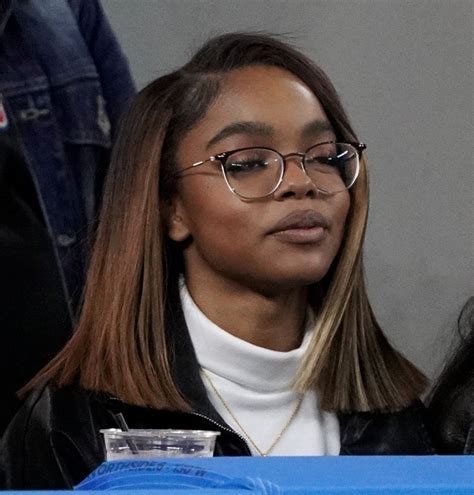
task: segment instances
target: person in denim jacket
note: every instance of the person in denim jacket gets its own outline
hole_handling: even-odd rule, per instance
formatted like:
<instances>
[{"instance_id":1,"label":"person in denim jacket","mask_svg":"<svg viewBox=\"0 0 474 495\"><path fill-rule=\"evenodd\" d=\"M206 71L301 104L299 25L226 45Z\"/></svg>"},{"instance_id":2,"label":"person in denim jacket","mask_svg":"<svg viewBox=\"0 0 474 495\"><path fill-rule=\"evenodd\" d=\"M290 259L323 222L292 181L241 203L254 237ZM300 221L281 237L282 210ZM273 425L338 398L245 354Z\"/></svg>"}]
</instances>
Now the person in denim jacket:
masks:
<instances>
[{"instance_id":1,"label":"person in denim jacket","mask_svg":"<svg viewBox=\"0 0 474 495\"><path fill-rule=\"evenodd\" d=\"M0 132L9 133L9 141L17 153L3 153L5 157L20 156L25 179L31 182L34 200L39 206L38 218L51 245L49 249L52 266L57 267L59 283L51 287L48 280L43 280L44 294L56 290L63 299L65 311L59 311L56 324L47 323L40 304L41 294L37 294L37 301L16 300L13 310L4 298L0 304L0 318L2 333L2 394L13 401L14 390L24 384L66 341L80 300L90 237L100 201L102 183L108 166L111 143L120 115L135 92L128 65L101 7L97 0L0 0ZM7 267L8 254L15 249L8 244L13 236L3 235L0 255ZM31 280L36 274L33 270L28 277L14 281L15 287L24 285L26 292L31 283L41 287L41 281ZM13 214L6 221L2 216L3 228L20 229ZM1 294L8 294L9 282L4 280ZM55 311L44 302L44 314ZM24 322L23 312L29 312L30 324ZM2 193L13 186L4 181ZM2 417L0 421L0 432L7 419ZM41 310L34 314L29 308L34 306ZM26 240L31 231L24 231ZM8 167L13 168L11 159Z\"/></svg>"}]
</instances>

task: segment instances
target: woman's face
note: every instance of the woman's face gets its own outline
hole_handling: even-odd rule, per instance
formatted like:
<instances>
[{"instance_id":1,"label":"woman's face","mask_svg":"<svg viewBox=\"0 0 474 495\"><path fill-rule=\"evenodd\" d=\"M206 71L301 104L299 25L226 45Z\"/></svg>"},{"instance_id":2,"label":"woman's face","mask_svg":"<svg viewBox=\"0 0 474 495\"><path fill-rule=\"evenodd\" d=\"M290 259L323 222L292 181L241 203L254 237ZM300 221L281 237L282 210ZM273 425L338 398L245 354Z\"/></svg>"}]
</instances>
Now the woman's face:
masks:
<instances>
[{"instance_id":1,"label":"woman's face","mask_svg":"<svg viewBox=\"0 0 474 495\"><path fill-rule=\"evenodd\" d=\"M184 256L187 276L198 276L205 280L226 279L257 290L272 291L306 286L323 279L339 249L350 204L349 192L345 191L330 196L320 194L301 168L299 157L288 157L282 185L270 196L259 200L243 200L230 191L225 182L218 162L210 162L186 172L179 182L178 193L174 199L169 220L169 237L176 241L187 241ZM284 155L294 152L303 152L312 145L336 139L325 113L316 97L300 80L290 73L278 68L262 66L253 66L230 72L222 82L221 91L202 120L182 140L177 150L177 164L182 169L218 153L245 147L271 147Z\"/></svg>"}]
</instances>

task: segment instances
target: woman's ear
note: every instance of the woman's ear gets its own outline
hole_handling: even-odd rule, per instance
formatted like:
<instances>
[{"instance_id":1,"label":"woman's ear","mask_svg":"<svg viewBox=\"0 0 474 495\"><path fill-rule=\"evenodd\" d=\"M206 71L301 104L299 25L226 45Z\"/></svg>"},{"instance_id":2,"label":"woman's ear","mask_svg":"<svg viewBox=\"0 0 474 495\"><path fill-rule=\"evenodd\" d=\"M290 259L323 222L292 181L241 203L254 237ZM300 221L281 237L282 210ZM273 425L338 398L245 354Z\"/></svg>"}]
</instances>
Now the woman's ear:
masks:
<instances>
[{"instance_id":1,"label":"woman's ear","mask_svg":"<svg viewBox=\"0 0 474 495\"><path fill-rule=\"evenodd\" d=\"M182 242L189 238L191 234L186 217L183 205L179 197L167 201L162 204L165 220L166 218L167 234L170 239L176 242Z\"/></svg>"}]
</instances>

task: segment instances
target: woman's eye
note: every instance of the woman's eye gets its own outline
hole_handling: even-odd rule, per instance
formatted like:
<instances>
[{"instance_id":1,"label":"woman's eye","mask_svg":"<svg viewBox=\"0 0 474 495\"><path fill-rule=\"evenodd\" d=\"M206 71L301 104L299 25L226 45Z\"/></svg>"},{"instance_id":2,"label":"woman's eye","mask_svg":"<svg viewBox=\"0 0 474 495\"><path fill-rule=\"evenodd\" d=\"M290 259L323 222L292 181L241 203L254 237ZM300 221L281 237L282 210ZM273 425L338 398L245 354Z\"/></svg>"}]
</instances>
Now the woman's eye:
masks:
<instances>
[{"instance_id":1,"label":"woman's eye","mask_svg":"<svg viewBox=\"0 0 474 495\"><path fill-rule=\"evenodd\" d=\"M338 154L336 153L332 154L315 156L309 157L306 161L307 166L321 166L332 167L337 168L344 167L347 161L351 160L354 156L350 156L347 152L345 152Z\"/></svg>"},{"instance_id":2,"label":"woman's eye","mask_svg":"<svg viewBox=\"0 0 474 495\"><path fill-rule=\"evenodd\" d=\"M226 170L231 173L248 173L262 170L267 167L267 162L261 159L249 159L245 160L233 161L227 164L226 165Z\"/></svg>"}]
</instances>

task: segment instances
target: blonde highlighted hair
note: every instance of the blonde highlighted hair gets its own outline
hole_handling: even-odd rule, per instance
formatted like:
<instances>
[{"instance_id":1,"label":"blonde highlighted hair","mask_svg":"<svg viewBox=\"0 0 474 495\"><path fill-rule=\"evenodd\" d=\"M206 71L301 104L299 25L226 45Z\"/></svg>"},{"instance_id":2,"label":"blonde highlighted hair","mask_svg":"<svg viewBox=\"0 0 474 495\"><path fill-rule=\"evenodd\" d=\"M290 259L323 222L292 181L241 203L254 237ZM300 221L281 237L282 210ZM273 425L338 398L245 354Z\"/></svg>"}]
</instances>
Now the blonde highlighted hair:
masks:
<instances>
[{"instance_id":1,"label":"blonde highlighted hair","mask_svg":"<svg viewBox=\"0 0 474 495\"><path fill-rule=\"evenodd\" d=\"M357 140L337 94L325 73L301 53L283 42L264 34L233 33L212 39L180 70L155 80L138 94L122 123L107 179L99 225L86 282L82 310L76 331L65 347L22 391L24 393L39 382L50 380L61 386L76 383L87 389L111 394L127 403L185 411L191 408L174 381L165 310L168 299L168 280L179 275L169 267L179 265L179 254L168 250L164 222L160 212L164 203L176 193L174 180L176 148L180 140L204 115L225 82L224 74L241 67L260 64L280 67L299 77L314 93L323 107L339 140L351 142ZM317 388L324 409L338 411L396 410L403 407L419 396L425 385L425 379L421 372L392 348L380 329L369 305L365 286L361 256L368 209L367 163L362 159L360 176L350 191L351 205L344 240L337 258L324 282L324 290L315 288L312 302L318 317L313 339L297 379L296 386L304 390ZM316 300L316 290L323 298Z\"/></svg>"}]
</instances>

